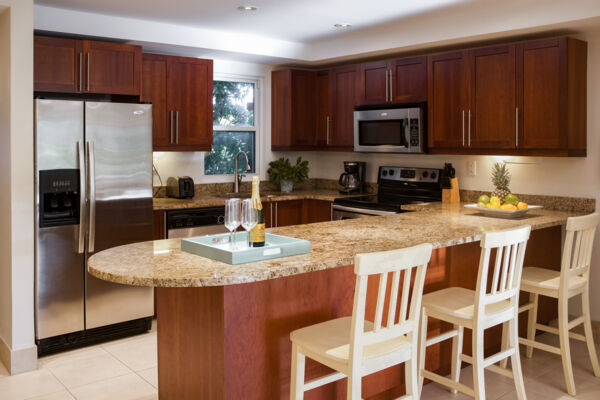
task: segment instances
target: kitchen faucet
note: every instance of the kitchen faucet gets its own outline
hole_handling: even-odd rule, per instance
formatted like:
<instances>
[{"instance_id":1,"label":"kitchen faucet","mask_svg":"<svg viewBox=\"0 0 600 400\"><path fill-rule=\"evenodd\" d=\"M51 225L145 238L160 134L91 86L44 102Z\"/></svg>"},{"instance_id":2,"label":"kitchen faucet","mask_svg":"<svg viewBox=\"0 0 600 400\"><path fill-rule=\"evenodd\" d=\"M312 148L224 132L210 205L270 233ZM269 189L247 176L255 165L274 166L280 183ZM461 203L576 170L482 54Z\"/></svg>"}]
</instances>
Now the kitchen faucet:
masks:
<instances>
[{"instance_id":1,"label":"kitchen faucet","mask_svg":"<svg viewBox=\"0 0 600 400\"><path fill-rule=\"evenodd\" d=\"M239 193L239 189L242 180L245 175L243 174L238 174L238 162L240 154L244 156L245 157L246 165L246 172L251 170L251 166L250 168L248 157L246 152L241 151L236 154L235 158L234 185L234 193Z\"/></svg>"}]
</instances>

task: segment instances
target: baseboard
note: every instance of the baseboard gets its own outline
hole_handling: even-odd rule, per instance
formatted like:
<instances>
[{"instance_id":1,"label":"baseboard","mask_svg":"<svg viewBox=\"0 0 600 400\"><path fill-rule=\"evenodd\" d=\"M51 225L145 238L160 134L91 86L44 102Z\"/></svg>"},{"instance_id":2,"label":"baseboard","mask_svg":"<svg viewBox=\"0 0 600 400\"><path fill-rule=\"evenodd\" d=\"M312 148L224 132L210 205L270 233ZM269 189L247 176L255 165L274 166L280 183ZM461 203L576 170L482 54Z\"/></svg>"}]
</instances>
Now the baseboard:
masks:
<instances>
[{"instance_id":1,"label":"baseboard","mask_svg":"<svg viewBox=\"0 0 600 400\"><path fill-rule=\"evenodd\" d=\"M37 346L33 345L22 349L12 350L0 336L0 362L3 363L10 375L19 374L37 369Z\"/></svg>"}]
</instances>

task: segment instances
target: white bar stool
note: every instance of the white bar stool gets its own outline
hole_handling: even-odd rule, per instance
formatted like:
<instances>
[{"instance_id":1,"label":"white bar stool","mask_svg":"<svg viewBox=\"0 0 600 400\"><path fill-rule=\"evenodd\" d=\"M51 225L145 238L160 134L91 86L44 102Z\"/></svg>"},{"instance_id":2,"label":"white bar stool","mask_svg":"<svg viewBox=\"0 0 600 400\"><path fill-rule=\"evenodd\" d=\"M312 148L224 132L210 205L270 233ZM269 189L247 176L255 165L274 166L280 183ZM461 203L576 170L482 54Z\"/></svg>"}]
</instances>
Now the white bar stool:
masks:
<instances>
[{"instance_id":1,"label":"white bar stool","mask_svg":"<svg viewBox=\"0 0 600 400\"><path fill-rule=\"evenodd\" d=\"M600 369L594 343L591 324L589 298L589 272L595 233L597 227L600 222L600 214L594 213L586 216L572 217L567 220L565 240L560 271L554 271L546 268L528 267L524 269L521 285L521 290L530 293L530 302L520 307L519 312L529 311L528 320L527 338L519 338L520 343L526 345L526 358L532 357L534 348L561 355L567 391L572 396L576 396L570 353L569 337L586 342L595 377L600 375ZM559 315L559 329L537 323L538 295L546 296L558 299ZM578 295L582 295L582 303L583 315L572 320L568 321L568 299ZM556 347L535 341L535 335L537 330L558 334L560 339L560 347ZM568 331L583 323L585 335Z\"/></svg>"},{"instance_id":2,"label":"white bar stool","mask_svg":"<svg viewBox=\"0 0 600 400\"><path fill-rule=\"evenodd\" d=\"M361 398L361 381L362 377L398 364L406 362L405 370L406 394L400 399L418 399L416 353L417 355L419 314L426 269L431 256L432 244L423 244L409 248L384 252L355 255L356 284L352 317L339 318L296 330L291 333L292 353L290 399L302 400L305 391L348 377L347 399L357 400ZM379 274L380 278L374 322L365 320L365 308L367 296L367 281L369 276ZM327 375L304 383L305 360L307 356L337 371ZM386 301L388 273L392 272L386 325L382 324L384 305ZM397 301L401 275L402 275L402 289L399 315L396 314L398 308ZM415 269L412 297L409 298L412 269Z\"/></svg>"},{"instance_id":3,"label":"white bar stool","mask_svg":"<svg viewBox=\"0 0 600 400\"><path fill-rule=\"evenodd\" d=\"M453 393L460 391L479 400L485 399L484 368L515 379L517 397L522 400L526 398L519 356L518 337L518 298L525 251L531 228L530 225L518 228L509 230L486 232L481 241L481 253L476 290L452 287L424 295L423 300L419 362L421 388L425 378L449 387ZM452 354L451 379L424 369L425 361L426 347L433 345L452 337ZM484 330L508 321L509 329L509 341L505 349L484 359ZM435 337L427 339L427 325L429 316L454 324L454 329ZM474 389L458 382L462 361L473 364ZM473 334L472 347L472 357L462 354L464 328L472 329ZM512 361L512 371L493 364L509 357ZM491 254L495 248L495 259L491 283L489 278Z\"/></svg>"}]
</instances>

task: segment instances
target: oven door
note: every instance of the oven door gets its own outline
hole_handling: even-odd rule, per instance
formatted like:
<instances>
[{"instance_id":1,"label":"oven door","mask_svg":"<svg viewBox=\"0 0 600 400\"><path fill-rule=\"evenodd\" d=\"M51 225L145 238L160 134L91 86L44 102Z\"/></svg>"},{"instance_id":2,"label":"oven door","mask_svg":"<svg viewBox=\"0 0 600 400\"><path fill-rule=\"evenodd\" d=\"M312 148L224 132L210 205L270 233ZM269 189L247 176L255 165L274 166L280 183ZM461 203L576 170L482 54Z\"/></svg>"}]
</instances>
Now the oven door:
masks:
<instances>
[{"instance_id":1,"label":"oven door","mask_svg":"<svg viewBox=\"0 0 600 400\"><path fill-rule=\"evenodd\" d=\"M391 215L396 214L396 212L376 210L357 208L337 205L333 204L332 207L332 220L340 220L360 218L366 217L387 215Z\"/></svg>"},{"instance_id":2,"label":"oven door","mask_svg":"<svg viewBox=\"0 0 600 400\"><path fill-rule=\"evenodd\" d=\"M396 108L394 109L362 110L358 110L354 112L354 150L358 152L379 152L412 153L422 152L421 108Z\"/></svg>"}]
</instances>

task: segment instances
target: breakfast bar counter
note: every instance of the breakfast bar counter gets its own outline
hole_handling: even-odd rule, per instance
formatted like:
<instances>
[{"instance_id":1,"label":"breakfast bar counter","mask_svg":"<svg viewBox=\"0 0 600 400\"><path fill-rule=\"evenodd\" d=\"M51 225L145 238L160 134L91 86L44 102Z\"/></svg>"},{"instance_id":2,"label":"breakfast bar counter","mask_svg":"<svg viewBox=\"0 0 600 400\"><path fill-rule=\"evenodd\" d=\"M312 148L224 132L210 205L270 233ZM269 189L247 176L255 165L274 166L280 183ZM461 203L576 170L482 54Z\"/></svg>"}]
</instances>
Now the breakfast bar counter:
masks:
<instances>
[{"instance_id":1,"label":"breakfast bar counter","mask_svg":"<svg viewBox=\"0 0 600 400\"><path fill-rule=\"evenodd\" d=\"M157 287L159 396L161 400L178 399L276 399L289 397L291 345L288 334L295 329L338 317L351 315L354 290L353 258L355 254L402 248L425 242L433 243L434 251L427 272L425 292L434 291L448 286L475 287L479 254L479 241L483 232L530 224L533 230L524 263L558 269L560 265L561 229L567 218L579 213L535 209L519 220L490 218L457 205L430 204L415 211L393 215L275 228L268 232L309 240L312 246L309 254L238 265L225 264L181 251L179 239L139 243L108 249L92 256L88 263L90 274L105 280L122 284ZM391 399L403 394L403 368L396 366L363 379L363 398ZM443 373L449 371L450 343L441 343L428 349L427 368ZM345 399L345 381L318 388L307 393L309 399ZM555 317L555 306L541 302L539 321L543 323ZM370 296L367 302L367 315L374 312L377 278L369 281ZM324 367L308 361L306 371L307 379L327 373ZM500 331L492 329L486 339L486 350L499 346ZM430 332L448 329L438 323L429 323ZM465 350L470 348L469 338L465 336Z\"/></svg>"}]
</instances>

